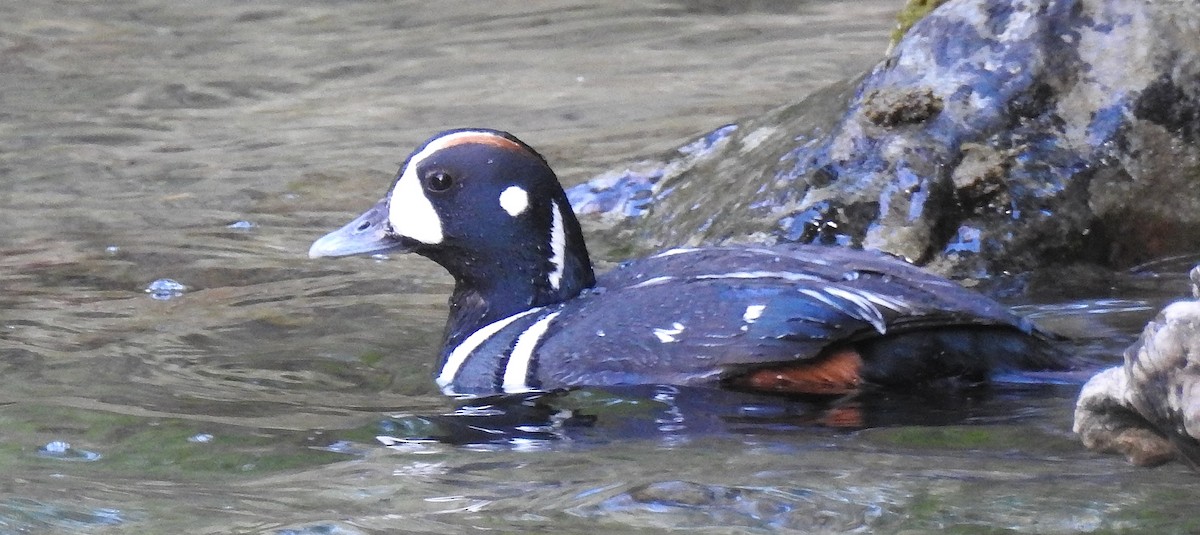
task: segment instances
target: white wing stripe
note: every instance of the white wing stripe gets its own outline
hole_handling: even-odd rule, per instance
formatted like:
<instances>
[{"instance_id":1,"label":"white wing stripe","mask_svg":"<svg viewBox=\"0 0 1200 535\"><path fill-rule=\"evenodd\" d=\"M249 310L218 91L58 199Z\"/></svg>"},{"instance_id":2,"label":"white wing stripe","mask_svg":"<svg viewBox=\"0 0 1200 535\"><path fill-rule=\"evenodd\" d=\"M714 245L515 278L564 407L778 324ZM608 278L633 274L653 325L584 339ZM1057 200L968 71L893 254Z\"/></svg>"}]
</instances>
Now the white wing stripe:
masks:
<instances>
[{"instance_id":1,"label":"white wing stripe","mask_svg":"<svg viewBox=\"0 0 1200 535\"><path fill-rule=\"evenodd\" d=\"M859 319L870 322L880 334L885 334L887 328L882 314L869 298L860 293L833 287L827 287L823 290L829 294L843 299L853 304L858 310L858 315Z\"/></svg>"},{"instance_id":2,"label":"white wing stripe","mask_svg":"<svg viewBox=\"0 0 1200 535\"><path fill-rule=\"evenodd\" d=\"M451 386L461 368L468 358L477 348L502 329L516 320L543 309L538 307L496 321L481 328L470 335L451 352L435 380L440 389L450 396L453 392Z\"/></svg>"}]
</instances>

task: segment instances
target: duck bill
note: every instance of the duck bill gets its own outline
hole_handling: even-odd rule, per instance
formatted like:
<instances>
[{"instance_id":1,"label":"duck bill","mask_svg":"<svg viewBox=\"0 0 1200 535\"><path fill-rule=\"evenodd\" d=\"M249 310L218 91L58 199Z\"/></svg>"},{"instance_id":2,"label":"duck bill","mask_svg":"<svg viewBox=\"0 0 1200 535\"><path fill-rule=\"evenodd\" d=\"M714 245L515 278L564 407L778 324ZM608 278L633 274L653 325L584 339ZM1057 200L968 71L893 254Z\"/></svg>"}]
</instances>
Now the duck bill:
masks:
<instances>
[{"instance_id":1,"label":"duck bill","mask_svg":"<svg viewBox=\"0 0 1200 535\"><path fill-rule=\"evenodd\" d=\"M308 252L309 258L378 254L390 252L406 252L410 249L398 238L388 232L387 213L387 200L383 199L364 213L340 228L321 237L312 244Z\"/></svg>"}]
</instances>

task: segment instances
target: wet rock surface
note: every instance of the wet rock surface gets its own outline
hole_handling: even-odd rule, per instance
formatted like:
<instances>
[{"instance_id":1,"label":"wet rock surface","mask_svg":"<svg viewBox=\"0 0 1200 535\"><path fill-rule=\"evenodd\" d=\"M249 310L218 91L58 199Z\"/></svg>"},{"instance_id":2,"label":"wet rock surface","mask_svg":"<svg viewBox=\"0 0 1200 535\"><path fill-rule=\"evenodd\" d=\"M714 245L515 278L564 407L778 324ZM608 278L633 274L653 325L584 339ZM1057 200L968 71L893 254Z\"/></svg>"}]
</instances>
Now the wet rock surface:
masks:
<instances>
[{"instance_id":1,"label":"wet rock surface","mask_svg":"<svg viewBox=\"0 0 1200 535\"><path fill-rule=\"evenodd\" d=\"M1125 365L1105 370L1093 377L1083 388L1076 406L1074 429L1088 449L1124 454L1131 463L1148 466L1178 459L1200 470L1200 300L1194 299L1171 304L1147 325L1139 340L1125 351ZM1200 299L1200 266L1191 271L1194 297Z\"/></svg>"},{"instance_id":2,"label":"wet rock surface","mask_svg":"<svg viewBox=\"0 0 1200 535\"><path fill-rule=\"evenodd\" d=\"M976 277L1080 262L1120 269L1168 254L1192 250L1200 229L1200 16L1200 4L1174 1L1153 3L1115 0L950 1L914 26L881 63L862 78L826 88L793 105L715 131L662 158L603 175L570 190L572 201L591 229L627 246L600 255L619 256L680 244L785 241L831 243L884 250L956 277Z\"/></svg>"}]
</instances>

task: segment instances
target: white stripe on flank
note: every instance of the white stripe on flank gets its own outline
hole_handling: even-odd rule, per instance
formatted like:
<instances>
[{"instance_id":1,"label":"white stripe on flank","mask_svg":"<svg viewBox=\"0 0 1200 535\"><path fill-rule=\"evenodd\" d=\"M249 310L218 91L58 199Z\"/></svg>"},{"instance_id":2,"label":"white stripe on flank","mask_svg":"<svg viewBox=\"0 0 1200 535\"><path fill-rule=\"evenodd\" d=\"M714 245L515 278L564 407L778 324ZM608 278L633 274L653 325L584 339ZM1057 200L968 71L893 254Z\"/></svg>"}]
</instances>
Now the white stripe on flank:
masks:
<instances>
[{"instance_id":1,"label":"white stripe on flank","mask_svg":"<svg viewBox=\"0 0 1200 535\"><path fill-rule=\"evenodd\" d=\"M697 248L673 248L659 253L652 256L651 258L660 258L693 252L702 250Z\"/></svg>"},{"instance_id":2,"label":"white stripe on flank","mask_svg":"<svg viewBox=\"0 0 1200 535\"><path fill-rule=\"evenodd\" d=\"M552 255L551 259L554 269L548 276L549 283L553 289L558 290L560 286L562 277L565 269L565 231L563 227L563 216L557 203L552 200L551 203L552 221L551 234L550 238Z\"/></svg>"},{"instance_id":3,"label":"white stripe on flank","mask_svg":"<svg viewBox=\"0 0 1200 535\"><path fill-rule=\"evenodd\" d=\"M630 290L631 289L641 288L661 284L673 280L674 277L670 276L659 276L638 283L630 286Z\"/></svg>"},{"instance_id":4,"label":"white stripe on flank","mask_svg":"<svg viewBox=\"0 0 1200 535\"><path fill-rule=\"evenodd\" d=\"M454 393L451 387L459 371L467 359L476 349L499 331L516 320L542 309L542 307L537 307L496 321L481 328L470 335L451 352L435 380L440 389L447 395L453 395Z\"/></svg>"},{"instance_id":5,"label":"white stripe on flank","mask_svg":"<svg viewBox=\"0 0 1200 535\"><path fill-rule=\"evenodd\" d=\"M552 321L561 313L557 311L537 321L523 332L517 339L506 365L503 380L502 388L504 392L509 393L527 392L533 390L527 383L527 377L534 352Z\"/></svg>"},{"instance_id":6,"label":"white stripe on flank","mask_svg":"<svg viewBox=\"0 0 1200 535\"><path fill-rule=\"evenodd\" d=\"M753 279L766 278L779 279L791 281L825 281L821 278L803 273L778 271L750 271L746 272L734 272L718 274L709 274L699 275L694 278L699 280L712 279Z\"/></svg>"}]
</instances>

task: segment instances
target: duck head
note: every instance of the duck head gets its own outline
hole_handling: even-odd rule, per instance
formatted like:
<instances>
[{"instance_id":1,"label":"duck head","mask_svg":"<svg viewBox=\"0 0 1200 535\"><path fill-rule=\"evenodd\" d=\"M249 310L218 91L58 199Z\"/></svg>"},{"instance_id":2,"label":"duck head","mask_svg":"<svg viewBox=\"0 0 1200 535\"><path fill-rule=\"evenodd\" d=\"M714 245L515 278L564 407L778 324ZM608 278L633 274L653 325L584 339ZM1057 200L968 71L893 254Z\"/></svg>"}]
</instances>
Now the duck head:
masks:
<instances>
[{"instance_id":1,"label":"duck head","mask_svg":"<svg viewBox=\"0 0 1200 535\"><path fill-rule=\"evenodd\" d=\"M596 282L578 221L554 172L541 155L509 133L486 129L460 129L439 133L416 149L404 163L386 196L355 220L313 242L308 254L312 258L413 251L438 263L450 273L456 282L451 303L463 310L451 310L451 332L457 315L460 329L470 329L530 308L569 300Z\"/></svg>"}]
</instances>

